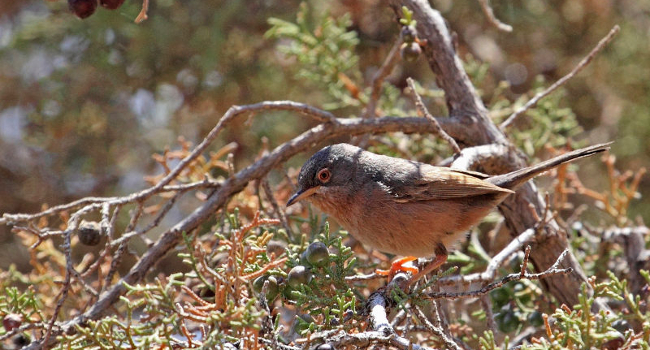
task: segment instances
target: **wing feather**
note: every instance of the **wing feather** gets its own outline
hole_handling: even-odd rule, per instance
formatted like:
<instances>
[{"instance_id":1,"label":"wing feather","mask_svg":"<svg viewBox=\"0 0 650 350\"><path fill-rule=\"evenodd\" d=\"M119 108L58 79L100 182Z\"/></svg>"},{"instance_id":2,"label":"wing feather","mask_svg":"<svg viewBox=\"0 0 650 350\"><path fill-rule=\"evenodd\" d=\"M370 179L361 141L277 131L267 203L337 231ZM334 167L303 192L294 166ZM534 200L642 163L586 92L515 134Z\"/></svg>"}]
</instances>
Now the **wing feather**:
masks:
<instances>
[{"instance_id":1,"label":"wing feather","mask_svg":"<svg viewBox=\"0 0 650 350\"><path fill-rule=\"evenodd\" d=\"M470 197L488 194L496 194L513 193L513 191L502 188L483 180L488 176L484 174L442 167L432 167L427 169L416 179L408 186L404 185L391 189L391 193L397 202L405 202L422 201L454 199Z\"/></svg>"}]
</instances>

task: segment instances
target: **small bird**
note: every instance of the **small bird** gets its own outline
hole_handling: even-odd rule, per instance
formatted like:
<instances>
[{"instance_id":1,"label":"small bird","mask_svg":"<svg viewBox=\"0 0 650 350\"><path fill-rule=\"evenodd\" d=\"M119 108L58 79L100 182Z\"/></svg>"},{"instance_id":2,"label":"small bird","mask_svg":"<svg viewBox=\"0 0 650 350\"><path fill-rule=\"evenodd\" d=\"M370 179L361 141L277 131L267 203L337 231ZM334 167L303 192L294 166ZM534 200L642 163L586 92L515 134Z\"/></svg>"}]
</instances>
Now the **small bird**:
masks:
<instances>
[{"instance_id":1,"label":"small bird","mask_svg":"<svg viewBox=\"0 0 650 350\"><path fill-rule=\"evenodd\" d=\"M337 220L351 235L364 244L384 252L408 257L395 261L390 272L398 270L418 271L401 265L418 257L435 257L432 263L411 280L418 279L446 262L449 248L509 195L528 180L563 163L602 152L608 149L610 143L600 144L569 152L538 164L501 175L491 176L477 172L434 166L428 164L376 154L349 144L337 144L325 147L313 155L302 167L298 177L297 189L287 203L288 207L301 200L307 200L319 209Z\"/></svg>"}]
</instances>

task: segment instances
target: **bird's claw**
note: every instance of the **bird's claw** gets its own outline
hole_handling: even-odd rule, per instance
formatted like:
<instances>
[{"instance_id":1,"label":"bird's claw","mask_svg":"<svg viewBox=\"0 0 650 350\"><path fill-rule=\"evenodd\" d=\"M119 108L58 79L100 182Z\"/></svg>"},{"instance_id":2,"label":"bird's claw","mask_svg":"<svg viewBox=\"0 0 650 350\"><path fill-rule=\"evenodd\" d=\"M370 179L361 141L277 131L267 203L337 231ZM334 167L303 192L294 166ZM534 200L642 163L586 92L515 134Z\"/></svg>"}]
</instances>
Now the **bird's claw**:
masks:
<instances>
[{"instance_id":1,"label":"bird's claw","mask_svg":"<svg viewBox=\"0 0 650 350\"><path fill-rule=\"evenodd\" d=\"M376 269L375 272L376 274L384 276L388 276L388 280L392 280L394 276L398 273L403 272L409 272L415 275L419 272L418 268L411 266L403 266L406 264L417 259L417 258L412 256L408 256L396 260L391 264L391 268L388 270L384 270Z\"/></svg>"}]
</instances>

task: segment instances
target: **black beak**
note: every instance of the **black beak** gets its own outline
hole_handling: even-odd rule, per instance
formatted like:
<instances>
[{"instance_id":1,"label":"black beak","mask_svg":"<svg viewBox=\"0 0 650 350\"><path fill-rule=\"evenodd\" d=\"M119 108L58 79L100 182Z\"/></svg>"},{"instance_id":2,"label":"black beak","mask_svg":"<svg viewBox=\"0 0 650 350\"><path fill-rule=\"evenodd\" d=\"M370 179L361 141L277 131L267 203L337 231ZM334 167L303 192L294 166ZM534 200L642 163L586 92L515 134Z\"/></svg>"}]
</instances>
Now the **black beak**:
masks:
<instances>
[{"instance_id":1,"label":"black beak","mask_svg":"<svg viewBox=\"0 0 650 350\"><path fill-rule=\"evenodd\" d=\"M295 193L294 193L288 201L286 205L286 207L288 207L312 195L317 192L320 187L321 186L317 186L306 189L300 189Z\"/></svg>"},{"instance_id":2,"label":"black beak","mask_svg":"<svg viewBox=\"0 0 650 350\"><path fill-rule=\"evenodd\" d=\"M288 207L294 204L298 201L298 199L300 196L304 191L300 190L293 194L286 204L286 207Z\"/></svg>"}]
</instances>

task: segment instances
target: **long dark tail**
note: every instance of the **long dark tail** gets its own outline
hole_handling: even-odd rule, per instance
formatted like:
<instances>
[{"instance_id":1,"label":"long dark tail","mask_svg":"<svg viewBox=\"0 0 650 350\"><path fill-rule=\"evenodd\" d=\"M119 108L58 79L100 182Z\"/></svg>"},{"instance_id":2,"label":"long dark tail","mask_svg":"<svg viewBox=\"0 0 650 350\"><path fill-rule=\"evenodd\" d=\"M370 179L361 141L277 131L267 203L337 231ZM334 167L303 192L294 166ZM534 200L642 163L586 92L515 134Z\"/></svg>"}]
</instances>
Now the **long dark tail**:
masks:
<instances>
[{"instance_id":1,"label":"long dark tail","mask_svg":"<svg viewBox=\"0 0 650 350\"><path fill-rule=\"evenodd\" d=\"M603 152L609 149L612 142L599 144L572 151L542 162L532 166L514 171L506 174L494 176L486 179L486 181L503 188L514 190L527 181L541 173L556 167L561 164L592 155Z\"/></svg>"}]
</instances>

